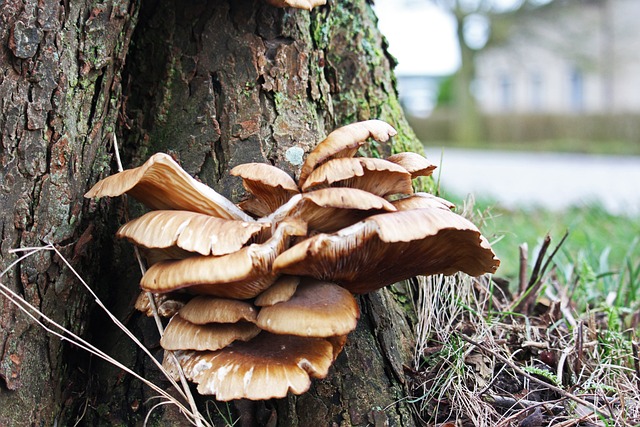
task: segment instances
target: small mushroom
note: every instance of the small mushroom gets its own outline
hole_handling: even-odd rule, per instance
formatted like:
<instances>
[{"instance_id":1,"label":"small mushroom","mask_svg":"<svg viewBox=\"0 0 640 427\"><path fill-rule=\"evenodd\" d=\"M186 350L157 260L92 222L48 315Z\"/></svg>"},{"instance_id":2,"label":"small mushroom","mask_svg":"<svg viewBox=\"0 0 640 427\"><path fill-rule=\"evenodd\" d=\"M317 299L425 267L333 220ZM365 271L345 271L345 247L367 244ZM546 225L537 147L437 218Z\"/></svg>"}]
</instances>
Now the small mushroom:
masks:
<instances>
[{"instance_id":1,"label":"small mushroom","mask_svg":"<svg viewBox=\"0 0 640 427\"><path fill-rule=\"evenodd\" d=\"M251 304L243 301L205 296L197 296L184 305L179 312L181 318L191 323L200 325L210 323L235 323L243 321L255 323L257 316L257 311Z\"/></svg>"},{"instance_id":2,"label":"small mushroom","mask_svg":"<svg viewBox=\"0 0 640 427\"><path fill-rule=\"evenodd\" d=\"M114 174L98 182L84 196L88 198L111 196L112 197L127 193L153 210L184 210L197 212L221 218L254 221L251 217L246 214L233 203L209 187L193 178L176 163L168 154L158 153L148 159L142 166Z\"/></svg>"},{"instance_id":3,"label":"small mushroom","mask_svg":"<svg viewBox=\"0 0 640 427\"><path fill-rule=\"evenodd\" d=\"M177 294L167 293L165 294L153 294L155 300L157 312L160 317L171 318L185 305L185 296ZM148 293L143 291L139 293L134 306L135 306L136 310L143 312L148 317L153 317L153 310L149 298Z\"/></svg>"},{"instance_id":4,"label":"small mushroom","mask_svg":"<svg viewBox=\"0 0 640 427\"><path fill-rule=\"evenodd\" d=\"M306 234L306 224L290 219L279 224L271 238L263 244L252 244L230 254L221 256L195 256L178 260L167 260L159 262L150 267L142 278L140 284L143 289L153 292L165 292L188 287L190 292L198 294L205 294L229 298L246 299L255 297L273 283L277 276L271 269L272 263L276 256L286 249L288 245L288 237L293 235L300 236Z\"/></svg>"},{"instance_id":5,"label":"small mushroom","mask_svg":"<svg viewBox=\"0 0 640 427\"><path fill-rule=\"evenodd\" d=\"M201 351L208 350L214 351L225 347L237 340L243 341L247 341L253 338L260 333L260 329L253 324L248 322L230 323L211 323L203 325L194 324L185 320L177 313L171 320L167 326L160 341L161 346L166 350L197 350Z\"/></svg>"},{"instance_id":6,"label":"small mushroom","mask_svg":"<svg viewBox=\"0 0 640 427\"><path fill-rule=\"evenodd\" d=\"M365 158L336 158L328 161L315 169L309 176L302 187L303 192L330 186L355 188L363 190L382 197L395 194L413 194L411 175L403 167L383 159Z\"/></svg>"},{"instance_id":7,"label":"small mushroom","mask_svg":"<svg viewBox=\"0 0 640 427\"><path fill-rule=\"evenodd\" d=\"M300 218L306 222L310 231L333 232L357 222L373 214L386 211L390 212L397 210L390 202L366 191L352 188L340 188L336 187L321 189L303 194L300 201L288 213L289 217Z\"/></svg>"},{"instance_id":8,"label":"small mushroom","mask_svg":"<svg viewBox=\"0 0 640 427\"><path fill-rule=\"evenodd\" d=\"M400 211L413 209L428 208L434 207L449 210L455 209L455 204L447 200L428 193L418 192L408 197L392 201L391 203Z\"/></svg>"},{"instance_id":9,"label":"small mushroom","mask_svg":"<svg viewBox=\"0 0 640 427\"><path fill-rule=\"evenodd\" d=\"M305 279L297 288L291 299L261 309L258 315L256 324L262 329L272 333L312 337L325 337L346 335L355 328L359 317L359 311L357 303L351 293L338 285L313 279Z\"/></svg>"},{"instance_id":10,"label":"small mushroom","mask_svg":"<svg viewBox=\"0 0 640 427\"><path fill-rule=\"evenodd\" d=\"M138 245L148 248L168 248L176 246L186 251L196 252L202 255L222 255L231 253L240 249L253 237L257 235L270 226L266 223L249 222L237 220L222 219L194 212L175 210L158 210L149 212L144 215L125 224L118 231L116 236L126 238Z\"/></svg>"},{"instance_id":11,"label":"small mushroom","mask_svg":"<svg viewBox=\"0 0 640 427\"><path fill-rule=\"evenodd\" d=\"M266 0L267 3L273 6L282 8L287 7L299 8L300 9L312 10L312 8L326 4L326 0Z\"/></svg>"},{"instance_id":12,"label":"small mushroom","mask_svg":"<svg viewBox=\"0 0 640 427\"><path fill-rule=\"evenodd\" d=\"M396 130L384 121L376 120L370 120L366 121L353 123L339 128L330 133L307 157L301 168L298 185L302 188L307 178L316 167L328 160L333 158L352 157L357 152L358 148L366 142L369 137L381 142L385 142L391 137L397 134Z\"/></svg>"},{"instance_id":13,"label":"small mushroom","mask_svg":"<svg viewBox=\"0 0 640 427\"><path fill-rule=\"evenodd\" d=\"M281 302L288 301L294 294L300 281L299 276L285 276L287 275L281 277L271 286L264 291L255 299L254 304L259 307L266 306L270 306Z\"/></svg>"},{"instance_id":14,"label":"small mushroom","mask_svg":"<svg viewBox=\"0 0 640 427\"><path fill-rule=\"evenodd\" d=\"M244 210L258 217L262 217L271 214L279 207L287 202L291 197L299 192L298 187L294 180L288 174L277 167L261 163L249 163L236 166L230 171L231 175L242 177L244 188L254 196L240 203L240 207Z\"/></svg>"},{"instance_id":15,"label":"small mushroom","mask_svg":"<svg viewBox=\"0 0 640 427\"><path fill-rule=\"evenodd\" d=\"M334 345L326 339L279 335L262 332L258 336L247 342L235 342L220 350L213 352L176 352L176 356L187 378L198 384L198 392L203 395L216 395L216 400L223 401L241 399L262 400L285 397L289 391L295 394L302 394L311 386L311 378L324 378L334 358ZM165 357L163 364L169 372L176 372L169 359Z\"/></svg>"},{"instance_id":16,"label":"small mushroom","mask_svg":"<svg viewBox=\"0 0 640 427\"><path fill-rule=\"evenodd\" d=\"M401 152L403 153L398 153L387 158L387 160L399 165L409 172L413 178L420 176L430 176L437 167L430 162L424 157L416 153L410 152Z\"/></svg>"},{"instance_id":17,"label":"small mushroom","mask_svg":"<svg viewBox=\"0 0 640 427\"><path fill-rule=\"evenodd\" d=\"M437 208L423 208L375 215L332 234L319 234L300 242L278 256L273 265L274 272L279 273L308 276L338 284L355 293L365 293L417 275L450 274L461 271L473 276L495 272L499 263L488 242L471 222L448 210Z\"/></svg>"}]
</instances>

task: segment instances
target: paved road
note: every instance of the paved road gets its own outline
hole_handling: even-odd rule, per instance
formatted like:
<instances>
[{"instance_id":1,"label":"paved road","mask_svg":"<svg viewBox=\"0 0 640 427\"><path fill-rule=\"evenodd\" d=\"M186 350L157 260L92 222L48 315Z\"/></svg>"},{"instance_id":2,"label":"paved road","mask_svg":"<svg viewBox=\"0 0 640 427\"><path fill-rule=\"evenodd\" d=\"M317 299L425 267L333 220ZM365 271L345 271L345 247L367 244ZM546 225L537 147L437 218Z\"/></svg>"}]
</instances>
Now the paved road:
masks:
<instances>
[{"instance_id":1,"label":"paved road","mask_svg":"<svg viewBox=\"0 0 640 427\"><path fill-rule=\"evenodd\" d=\"M487 151L466 150L447 148L443 150L438 148L427 147L426 152L432 163L439 164L442 155L442 167L435 171L441 173L441 187L449 194L453 194L463 197L470 193L474 194L477 198L487 196L507 206L540 206L552 209L561 209L571 206L595 202L600 204L611 212L621 214L640 215L640 157L600 156L573 154Z\"/></svg>"}]
</instances>

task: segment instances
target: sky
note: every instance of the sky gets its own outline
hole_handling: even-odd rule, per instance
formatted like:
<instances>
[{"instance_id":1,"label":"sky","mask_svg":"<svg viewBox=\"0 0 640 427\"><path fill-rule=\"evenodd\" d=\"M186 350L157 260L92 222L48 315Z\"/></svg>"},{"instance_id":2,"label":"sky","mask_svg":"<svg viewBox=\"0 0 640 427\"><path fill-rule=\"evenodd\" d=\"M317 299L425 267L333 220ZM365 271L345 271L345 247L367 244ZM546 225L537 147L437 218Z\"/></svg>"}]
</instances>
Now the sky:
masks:
<instances>
[{"instance_id":1,"label":"sky","mask_svg":"<svg viewBox=\"0 0 640 427\"><path fill-rule=\"evenodd\" d=\"M374 8L379 19L379 28L388 40L390 53L398 59L399 63L395 71L398 75L409 74L447 75L454 72L459 66L459 51L456 40L454 19L426 0L407 1L391 0L375 0Z\"/></svg>"}]
</instances>

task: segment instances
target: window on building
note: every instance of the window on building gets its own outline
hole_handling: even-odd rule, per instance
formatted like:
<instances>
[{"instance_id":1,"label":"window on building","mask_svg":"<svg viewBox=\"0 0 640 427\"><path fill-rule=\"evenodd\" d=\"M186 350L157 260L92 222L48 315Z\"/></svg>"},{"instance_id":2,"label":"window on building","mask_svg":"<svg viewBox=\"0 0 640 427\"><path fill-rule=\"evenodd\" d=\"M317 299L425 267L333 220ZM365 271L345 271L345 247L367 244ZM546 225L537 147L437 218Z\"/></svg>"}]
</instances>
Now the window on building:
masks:
<instances>
[{"instance_id":1,"label":"window on building","mask_svg":"<svg viewBox=\"0 0 640 427\"><path fill-rule=\"evenodd\" d=\"M543 108L544 91L543 84L543 80L542 76L540 72L535 71L531 74L530 79L530 85L531 95L530 99L531 105L531 109L534 111L541 111Z\"/></svg>"},{"instance_id":2,"label":"window on building","mask_svg":"<svg viewBox=\"0 0 640 427\"><path fill-rule=\"evenodd\" d=\"M584 82L583 73L578 68L573 68L570 73L570 106L573 111L582 111L584 107Z\"/></svg>"},{"instance_id":3,"label":"window on building","mask_svg":"<svg viewBox=\"0 0 640 427\"><path fill-rule=\"evenodd\" d=\"M502 73L499 78L500 94L500 105L501 109L506 111L513 108L513 83L511 78L512 77L505 73Z\"/></svg>"}]
</instances>

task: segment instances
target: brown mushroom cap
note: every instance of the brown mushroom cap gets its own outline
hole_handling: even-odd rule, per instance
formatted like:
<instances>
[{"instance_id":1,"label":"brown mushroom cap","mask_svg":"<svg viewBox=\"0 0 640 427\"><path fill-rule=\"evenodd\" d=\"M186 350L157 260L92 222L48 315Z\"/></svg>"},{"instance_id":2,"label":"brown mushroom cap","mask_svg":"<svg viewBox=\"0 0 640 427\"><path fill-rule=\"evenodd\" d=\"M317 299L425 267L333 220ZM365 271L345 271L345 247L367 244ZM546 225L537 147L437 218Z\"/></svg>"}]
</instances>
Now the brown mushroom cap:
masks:
<instances>
[{"instance_id":1,"label":"brown mushroom cap","mask_svg":"<svg viewBox=\"0 0 640 427\"><path fill-rule=\"evenodd\" d=\"M339 284L354 293L367 293L396 282L418 275L444 274L448 275L461 271L473 276L494 272L500 264L489 244L474 225L464 218L450 211L438 208L425 208L375 215L333 234L319 234L300 242L278 256L273 265L274 272L309 276Z\"/></svg>"},{"instance_id":2,"label":"brown mushroom cap","mask_svg":"<svg viewBox=\"0 0 640 427\"><path fill-rule=\"evenodd\" d=\"M344 336L339 336L327 337L326 339L332 344L333 348L333 359L336 360L336 359L344 347L346 343L347 339L347 335L342 335Z\"/></svg>"},{"instance_id":3,"label":"brown mushroom cap","mask_svg":"<svg viewBox=\"0 0 640 427\"><path fill-rule=\"evenodd\" d=\"M262 329L272 333L312 337L325 337L346 335L355 328L359 317L359 309L355 299L349 291L335 284L306 278L297 288L292 298L287 301L275 304L261 309L258 315L256 324Z\"/></svg>"},{"instance_id":4,"label":"brown mushroom cap","mask_svg":"<svg viewBox=\"0 0 640 427\"><path fill-rule=\"evenodd\" d=\"M242 177L245 189L253 195L253 197L240 203L240 206L245 210L259 217L268 215L287 202L291 197L299 192L297 184L287 173L276 167L271 165L260 163L247 163L235 167L229 172L233 175Z\"/></svg>"},{"instance_id":5,"label":"brown mushroom cap","mask_svg":"<svg viewBox=\"0 0 640 427\"><path fill-rule=\"evenodd\" d=\"M342 188L337 187L321 189L303 194L300 201L289 211L289 215L304 220L308 225L308 229L323 232L333 232L357 222L375 213L386 211L391 212L397 210L391 203L380 197L363 190L351 188Z\"/></svg>"},{"instance_id":6,"label":"brown mushroom cap","mask_svg":"<svg viewBox=\"0 0 640 427\"><path fill-rule=\"evenodd\" d=\"M197 296L184 305L179 312L181 318L191 323L200 325L210 323L234 323L244 321L255 323L257 316L257 310L249 303L243 301L205 296Z\"/></svg>"},{"instance_id":7,"label":"brown mushroom cap","mask_svg":"<svg viewBox=\"0 0 640 427\"><path fill-rule=\"evenodd\" d=\"M148 159L142 166L112 175L98 182L84 196L88 198L111 196L112 197L127 193L153 210L183 210L197 212L221 218L254 221L230 201L209 187L193 178L178 165L168 154L158 153Z\"/></svg>"},{"instance_id":8,"label":"brown mushroom cap","mask_svg":"<svg viewBox=\"0 0 640 427\"><path fill-rule=\"evenodd\" d=\"M273 236L266 242L262 244L254 244L244 247L238 251L227 255L219 256L195 256L178 260L167 260L159 262L150 267L142 278L140 284L143 289L154 292L165 292L188 287L190 292L230 298L243 299L253 298L272 284L277 276L271 270L272 263L276 256L288 246L288 236L306 234L306 225L293 219L279 223Z\"/></svg>"},{"instance_id":9,"label":"brown mushroom cap","mask_svg":"<svg viewBox=\"0 0 640 427\"><path fill-rule=\"evenodd\" d=\"M267 3L273 6L278 7L290 7L302 9L310 10L314 7L320 6L326 4L326 0L266 0Z\"/></svg>"},{"instance_id":10,"label":"brown mushroom cap","mask_svg":"<svg viewBox=\"0 0 640 427\"><path fill-rule=\"evenodd\" d=\"M411 175L403 167L383 159L365 158L336 158L328 161L315 169L309 176L301 188L305 191L331 186L357 188L382 197L394 194L413 194Z\"/></svg>"},{"instance_id":11,"label":"brown mushroom cap","mask_svg":"<svg viewBox=\"0 0 640 427\"><path fill-rule=\"evenodd\" d=\"M299 276L282 276L271 286L264 291L255 299L254 304L259 307L266 306L270 306L281 302L288 301L293 295L300 281Z\"/></svg>"},{"instance_id":12,"label":"brown mushroom cap","mask_svg":"<svg viewBox=\"0 0 640 427\"><path fill-rule=\"evenodd\" d=\"M403 153L398 153L387 158L387 160L399 165L409 172L413 178L420 176L430 176L437 167L430 162L424 157L419 154L411 152L401 152Z\"/></svg>"},{"instance_id":13,"label":"brown mushroom cap","mask_svg":"<svg viewBox=\"0 0 640 427\"><path fill-rule=\"evenodd\" d=\"M265 259L257 259L252 250L254 245L251 245L231 254L220 256L197 256L179 260L165 260L152 265L141 279L140 286L145 290L162 293L178 289L187 288L193 293L210 295L229 298L247 299L255 296L272 284L276 276L268 273L262 274L263 270L254 274L254 264L262 265L270 263Z\"/></svg>"},{"instance_id":14,"label":"brown mushroom cap","mask_svg":"<svg viewBox=\"0 0 640 427\"><path fill-rule=\"evenodd\" d=\"M385 142L391 137L397 134L395 129L385 122L378 120L370 120L366 121L354 123L339 128L330 133L307 157L301 168L299 179L299 186L303 186L310 173L318 166L324 162L332 158L351 157L355 154L360 146L364 144L369 137L371 137L380 142Z\"/></svg>"},{"instance_id":15,"label":"brown mushroom cap","mask_svg":"<svg viewBox=\"0 0 640 427\"><path fill-rule=\"evenodd\" d=\"M419 192L405 198L396 200L391 202L399 211L424 208L439 208L447 210L451 210L455 209L455 204L447 200L428 193Z\"/></svg>"},{"instance_id":16,"label":"brown mushroom cap","mask_svg":"<svg viewBox=\"0 0 640 427\"><path fill-rule=\"evenodd\" d=\"M202 325L196 325L185 320L178 314L173 317L167 326L160 341L161 346L166 350L197 350L202 351L207 350L214 351L225 347L237 340L244 341L248 341L260 333L260 329L253 324L245 322L235 323L213 323Z\"/></svg>"},{"instance_id":17,"label":"brown mushroom cap","mask_svg":"<svg viewBox=\"0 0 640 427\"><path fill-rule=\"evenodd\" d=\"M223 255L237 251L247 243L250 239L271 225L265 223L249 222L237 220L222 219L194 212L175 210L157 210L148 213L123 225L117 232L117 237L124 237L138 245L150 248L165 248L176 246L186 251L195 252L205 255Z\"/></svg>"},{"instance_id":18,"label":"brown mushroom cap","mask_svg":"<svg viewBox=\"0 0 640 427\"><path fill-rule=\"evenodd\" d=\"M176 356L187 378L198 384L198 392L203 395L216 395L216 400L225 401L244 398L254 400L262 400L285 397L289 391L298 394L304 393L311 385L311 377L324 379L333 360L334 347L327 339L277 335L263 332L248 342L236 342L218 351L212 352L177 352ZM163 365L171 372L175 371L166 357Z\"/></svg>"},{"instance_id":19,"label":"brown mushroom cap","mask_svg":"<svg viewBox=\"0 0 640 427\"><path fill-rule=\"evenodd\" d=\"M176 246L173 246L165 248L147 248L143 246L139 246L140 253L145 260L148 267L158 262L166 260L175 259L182 259L187 258L194 255L194 253L187 251Z\"/></svg>"}]
</instances>

